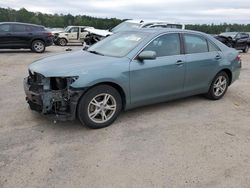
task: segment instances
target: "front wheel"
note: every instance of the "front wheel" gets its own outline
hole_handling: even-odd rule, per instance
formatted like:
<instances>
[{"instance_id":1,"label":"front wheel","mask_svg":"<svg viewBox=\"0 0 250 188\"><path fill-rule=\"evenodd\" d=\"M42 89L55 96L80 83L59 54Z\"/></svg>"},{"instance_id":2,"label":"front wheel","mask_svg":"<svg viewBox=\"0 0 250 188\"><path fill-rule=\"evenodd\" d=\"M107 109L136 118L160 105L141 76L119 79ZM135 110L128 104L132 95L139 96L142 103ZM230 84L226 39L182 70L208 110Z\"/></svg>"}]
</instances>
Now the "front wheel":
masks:
<instances>
[{"instance_id":1,"label":"front wheel","mask_svg":"<svg viewBox=\"0 0 250 188\"><path fill-rule=\"evenodd\" d=\"M116 119L120 113L122 108L122 102L121 97L118 91L114 88L110 86L106 85L99 85L89 90L81 99L78 106L78 117L81 123L87 126L87 127L95 129L100 128L106 127L112 124Z\"/></svg>"},{"instance_id":2,"label":"front wheel","mask_svg":"<svg viewBox=\"0 0 250 188\"><path fill-rule=\"evenodd\" d=\"M43 41L39 40L36 40L32 42L31 48L33 52L39 53L43 53L44 52L46 47L45 48L45 43Z\"/></svg>"},{"instance_id":3,"label":"front wheel","mask_svg":"<svg viewBox=\"0 0 250 188\"><path fill-rule=\"evenodd\" d=\"M218 100L222 98L225 94L228 88L229 82L229 78L226 72L223 71L223 72L218 73L213 80L208 93L207 92L206 97L212 100Z\"/></svg>"},{"instance_id":4,"label":"front wheel","mask_svg":"<svg viewBox=\"0 0 250 188\"><path fill-rule=\"evenodd\" d=\"M67 40L63 38L59 38L61 39L58 39L58 44L61 46L66 46L67 44Z\"/></svg>"}]
</instances>

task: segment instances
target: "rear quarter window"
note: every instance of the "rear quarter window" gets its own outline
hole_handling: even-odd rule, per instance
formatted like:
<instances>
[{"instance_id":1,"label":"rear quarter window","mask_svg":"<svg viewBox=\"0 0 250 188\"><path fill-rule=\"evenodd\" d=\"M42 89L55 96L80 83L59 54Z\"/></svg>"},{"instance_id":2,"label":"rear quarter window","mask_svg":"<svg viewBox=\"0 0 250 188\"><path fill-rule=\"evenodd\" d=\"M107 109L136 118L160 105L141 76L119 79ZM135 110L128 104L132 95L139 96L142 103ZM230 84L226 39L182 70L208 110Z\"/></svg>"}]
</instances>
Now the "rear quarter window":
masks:
<instances>
[{"instance_id":1,"label":"rear quarter window","mask_svg":"<svg viewBox=\"0 0 250 188\"><path fill-rule=\"evenodd\" d=\"M45 31L45 28L37 26L27 25L26 28L27 33L28 32L32 32Z\"/></svg>"}]
</instances>

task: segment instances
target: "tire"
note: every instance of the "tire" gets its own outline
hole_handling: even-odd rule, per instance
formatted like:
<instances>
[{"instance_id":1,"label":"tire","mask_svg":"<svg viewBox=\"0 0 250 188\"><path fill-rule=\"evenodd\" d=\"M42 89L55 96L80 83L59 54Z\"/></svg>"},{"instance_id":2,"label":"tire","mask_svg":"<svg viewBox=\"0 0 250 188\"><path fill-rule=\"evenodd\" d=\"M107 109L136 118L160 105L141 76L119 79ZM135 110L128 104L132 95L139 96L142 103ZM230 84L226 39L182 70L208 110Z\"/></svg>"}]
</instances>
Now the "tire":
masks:
<instances>
[{"instance_id":1,"label":"tire","mask_svg":"<svg viewBox=\"0 0 250 188\"><path fill-rule=\"evenodd\" d=\"M63 38L59 38L61 39L58 39L58 44L61 46L66 46L67 44L67 40Z\"/></svg>"},{"instance_id":2,"label":"tire","mask_svg":"<svg viewBox=\"0 0 250 188\"><path fill-rule=\"evenodd\" d=\"M42 40L36 40L32 42L31 49L33 52L39 53L43 53L45 50L46 49L45 44Z\"/></svg>"},{"instance_id":3,"label":"tire","mask_svg":"<svg viewBox=\"0 0 250 188\"><path fill-rule=\"evenodd\" d=\"M116 119L120 113L122 109L122 102L121 97L118 91L114 88L108 85L100 85L91 89L81 98L79 102L77 111L77 115L81 123L92 129L97 129L106 127L112 124Z\"/></svg>"},{"instance_id":4,"label":"tire","mask_svg":"<svg viewBox=\"0 0 250 188\"><path fill-rule=\"evenodd\" d=\"M213 80L212 83L208 92L205 96L210 99L213 100L218 100L222 98L225 94L228 88L229 84L229 78L227 73L223 71L219 73L218 73ZM221 82L219 81L220 77L222 79ZM224 84L221 83L223 82Z\"/></svg>"},{"instance_id":5,"label":"tire","mask_svg":"<svg viewBox=\"0 0 250 188\"><path fill-rule=\"evenodd\" d=\"M249 49L249 46L247 44L243 50L244 53L248 53Z\"/></svg>"}]
</instances>

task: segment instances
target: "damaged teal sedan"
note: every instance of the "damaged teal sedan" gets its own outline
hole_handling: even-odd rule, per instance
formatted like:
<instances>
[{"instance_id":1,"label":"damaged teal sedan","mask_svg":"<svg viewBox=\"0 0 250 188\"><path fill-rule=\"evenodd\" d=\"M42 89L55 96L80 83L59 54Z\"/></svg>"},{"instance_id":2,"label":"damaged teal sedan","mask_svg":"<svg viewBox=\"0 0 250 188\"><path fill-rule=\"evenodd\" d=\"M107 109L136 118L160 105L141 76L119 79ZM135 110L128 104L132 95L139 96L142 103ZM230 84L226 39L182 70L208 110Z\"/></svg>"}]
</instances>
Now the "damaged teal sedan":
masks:
<instances>
[{"instance_id":1,"label":"damaged teal sedan","mask_svg":"<svg viewBox=\"0 0 250 188\"><path fill-rule=\"evenodd\" d=\"M81 123L91 128L101 128L111 125L116 119L121 111L130 109L141 106L162 102L194 95L203 94L210 99L217 100L223 97L229 87L240 76L241 62L239 54L236 50L229 48L212 37L206 34L192 31L169 29L160 29L147 29L121 32L108 37L92 46L87 50L83 50L45 58L32 63L29 67L29 76L24 79L24 88L26 95L26 99L31 109L47 115L53 116L56 120L73 120L78 118Z\"/></svg>"}]
</instances>

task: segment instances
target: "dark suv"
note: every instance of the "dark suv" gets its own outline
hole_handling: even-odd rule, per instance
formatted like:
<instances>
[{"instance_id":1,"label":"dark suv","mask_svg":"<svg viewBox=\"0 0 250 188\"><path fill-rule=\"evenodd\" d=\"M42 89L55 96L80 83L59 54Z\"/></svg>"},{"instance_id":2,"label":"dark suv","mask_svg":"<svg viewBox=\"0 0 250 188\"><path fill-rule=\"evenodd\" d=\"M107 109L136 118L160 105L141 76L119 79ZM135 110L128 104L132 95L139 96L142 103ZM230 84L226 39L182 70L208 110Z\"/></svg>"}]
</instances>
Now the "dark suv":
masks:
<instances>
[{"instance_id":1,"label":"dark suv","mask_svg":"<svg viewBox=\"0 0 250 188\"><path fill-rule=\"evenodd\" d=\"M42 26L30 24L13 22L1 22L0 25L0 49L19 49L23 48L30 49L35 52L40 53L44 52L46 47L52 45L53 43L53 38L52 33L48 31Z\"/></svg>"},{"instance_id":2,"label":"dark suv","mask_svg":"<svg viewBox=\"0 0 250 188\"><path fill-rule=\"evenodd\" d=\"M240 32L227 32L223 33L219 34L221 35L215 36L215 38L223 43L228 46L234 48L238 50L241 50L245 53L247 53L249 49L249 45L250 43L249 39L249 35L248 33Z\"/></svg>"}]
</instances>

